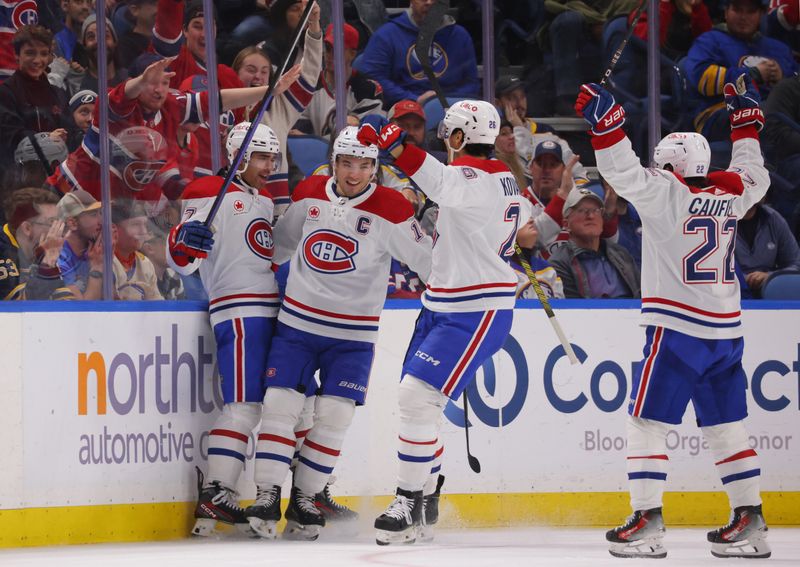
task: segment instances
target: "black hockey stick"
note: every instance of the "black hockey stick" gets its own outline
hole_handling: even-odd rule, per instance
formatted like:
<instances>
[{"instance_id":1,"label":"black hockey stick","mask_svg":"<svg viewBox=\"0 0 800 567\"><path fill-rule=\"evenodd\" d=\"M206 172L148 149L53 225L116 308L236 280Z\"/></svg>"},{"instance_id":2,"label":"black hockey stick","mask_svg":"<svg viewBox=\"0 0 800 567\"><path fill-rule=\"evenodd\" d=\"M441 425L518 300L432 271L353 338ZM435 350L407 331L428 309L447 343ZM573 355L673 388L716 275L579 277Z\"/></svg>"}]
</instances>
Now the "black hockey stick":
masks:
<instances>
[{"instance_id":1,"label":"black hockey stick","mask_svg":"<svg viewBox=\"0 0 800 567\"><path fill-rule=\"evenodd\" d=\"M639 19L646 9L648 0L641 0L641 1L635 13L634 17L624 38L617 48L613 55L607 68L604 73L600 82L600 86L605 86L619 60L631 37L635 27L638 23Z\"/></svg>"},{"instance_id":2,"label":"black hockey stick","mask_svg":"<svg viewBox=\"0 0 800 567\"><path fill-rule=\"evenodd\" d=\"M466 443L466 451L470 468L476 473L481 473L481 466L479 460L470 452L469 435L469 414L468 410L469 406L467 394L467 389L463 390L464 423Z\"/></svg>"},{"instance_id":3,"label":"black hockey stick","mask_svg":"<svg viewBox=\"0 0 800 567\"><path fill-rule=\"evenodd\" d=\"M429 81L445 113L449 106L438 79L433 70L430 59L430 54L434 37L441 24L448 9L448 4L447 0L437 0L432 6L419 28L417 39L414 50L425 74Z\"/></svg>"},{"instance_id":4,"label":"black hockey stick","mask_svg":"<svg viewBox=\"0 0 800 567\"><path fill-rule=\"evenodd\" d=\"M210 226L220 207L223 199L254 135L257 125L261 123L262 118L274 97L273 92L278 81L286 71L287 67L293 56L301 35L304 31L316 0L310 0L307 4L292 38L291 46L277 73L273 74L270 79L269 86L259 106L257 114L253 119L245 137L233 161L229 167L221 187L204 222L204 226Z\"/></svg>"}]
</instances>

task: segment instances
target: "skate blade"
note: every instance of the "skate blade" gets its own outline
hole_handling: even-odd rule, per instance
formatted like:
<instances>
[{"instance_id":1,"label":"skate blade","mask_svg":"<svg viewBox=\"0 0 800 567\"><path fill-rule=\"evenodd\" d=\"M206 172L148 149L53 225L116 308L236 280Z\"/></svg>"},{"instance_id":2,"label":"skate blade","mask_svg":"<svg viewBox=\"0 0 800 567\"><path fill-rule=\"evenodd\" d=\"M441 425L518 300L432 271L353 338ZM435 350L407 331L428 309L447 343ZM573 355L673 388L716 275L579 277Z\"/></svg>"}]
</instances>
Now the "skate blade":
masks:
<instances>
[{"instance_id":1,"label":"skate blade","mask_svg":"<svg viewBox=\"0 0 800 567\"><path fill-rule=\"evenodd\" d=\"M204 537L219 537L219 532L215 531L217 520L206 518L197 518L191 533L193 536Z\"/></svg>"},{"instance_id":2,"label":"skate blade","mask_svg":"<svg viewBox=\"0 0 800 567\"><path fill-rule=\"evenodd\" d=\"M771 549L766 540L762 539L751 538L740 542L722 543L712 543L712 555L719 558L769 558L771 555Z\"/></svg>"},{"instance_id":3,"label":"skate blade","mask_svg":"<svg viewBox=\"0 0 800 567\"><path fill-rule=\"evenodd\" d=\"M424 543L429 543L433 541L434 537L434 525L426 525L418 527L417 541Z\"/></svg>"},{"instance_id":4,"label":"skate blade","mask_svg":"<svg viewBox=\"0 0 800 567\"><path fill-rule=\"evenodd\" d=\"M249 524L247 526L249 532L253 534L253 536L265 539L273 540L277 538L277 521L270 521L255 517L248 517Z\"/></svg>"},{"instance_id":5,"label":"skate blade","mask_svg":"<svg viewBox=\"0 0 800 567\"><path fill-rule=\"evenodd\" d=\"M612 543L609 548L609 552L612 556L620 558L646 558L659 559L666 558L667 552L659 540L639 540L639 541L616 543Z\"/></svg>"},{"instance_id":6,"label":"skate blade","mask_svg":"<svg viewBox=\"0 0 800 567\"><path fill-rule=\"evenodd\" d=\"M376 529L376 543L382 546L394 544L412 544L416 542L417 532L416 527L410 527L405 530L397 532Z\"/></svg>"},{"instance_id":7,"label":"skate blade","mask_svg":"<svg viewBox=\"0 0 800 567\"><path fill-rule=\"evenodd\" d=\"M290 520L283 531L282 538L295 541L313 541L317 540L320 534L320 530L321 526L315 525L302 525Z\"/></svg>"}]
</instances>

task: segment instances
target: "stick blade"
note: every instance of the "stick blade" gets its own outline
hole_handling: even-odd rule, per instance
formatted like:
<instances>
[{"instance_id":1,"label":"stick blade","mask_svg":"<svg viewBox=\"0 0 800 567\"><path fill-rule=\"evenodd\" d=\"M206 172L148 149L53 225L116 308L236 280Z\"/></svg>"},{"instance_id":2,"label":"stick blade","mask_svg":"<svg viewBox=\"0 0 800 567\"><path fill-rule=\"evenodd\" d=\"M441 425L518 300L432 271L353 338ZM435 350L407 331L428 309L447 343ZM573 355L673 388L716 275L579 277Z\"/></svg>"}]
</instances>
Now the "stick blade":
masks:
<instances>
[{"instance_id":1,"label":"stick blade","mask_svg":"<svg viewBox=\"0 0 800 567\"><path fill-rule=\"evenodd\" d=\"M479 474L481 471L481 466L479 460L474 456L470 454L469 456L468 454L468 463L470 467L473 471L474 472Z\"/></svg>"}]
</instances>

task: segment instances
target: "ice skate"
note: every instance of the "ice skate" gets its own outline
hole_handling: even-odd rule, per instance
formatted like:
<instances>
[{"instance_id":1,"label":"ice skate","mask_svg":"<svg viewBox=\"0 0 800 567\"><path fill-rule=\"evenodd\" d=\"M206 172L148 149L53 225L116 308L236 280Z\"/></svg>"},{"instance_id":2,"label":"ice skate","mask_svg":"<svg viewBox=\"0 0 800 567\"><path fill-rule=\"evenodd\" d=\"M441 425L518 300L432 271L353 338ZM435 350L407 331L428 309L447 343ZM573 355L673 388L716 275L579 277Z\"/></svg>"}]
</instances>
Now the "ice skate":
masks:
<instances>
[{"instance_id":1,"label":"ice skate","mask_svg":"<svg viewBox=\"0 0 800 567\"><path fill-rule=\"evenodd\" d=\"M638 510L628 517L625 524L606 533L606 539L610 542L609 553L615 557L628 558L665 558L668 554L662 543L665 531L661 507L643 511Z\"/></svg>"},{"instance_id":2,"label":"ice skate","mask_svg":"<svg viewBox=\"0 0 800 567\"><path fill-rule=\"evenodd\" d=\"M196 521L191 533L197 536L207 537L216 535L215 529L217 522L236 526L239 530L248 535L254 535L244 514L244 510L239 506L236 492L232 489L224 486L217 480L204 487L204 476L198 467L198 486L199 498L194 513Z\"/></svg>"},{"instance_id":3,"label":"ice skate","mask_svg":"<svg viewBox=\"0 0 800 567\"><path fill-rule=\"evenodd\" d=\"M271 486L257 487L256 501L244 511L246 517L252 530L260 537L266 539L275 539L277 536L277 523L281 518L280 502L281 498L281 487L276 485Z\"/></svg>"},{"instance_id":4,"label":"ice skate","mask_svg":"<svg viewBox=\"0 0 800 567\"><path fill-rule=\"evenodd\" d=\"M445 478L443 475L438 475L436 490L431 494L423 497L423 508L424 522L419 528L419 540L422 542L429 542L433 540L434 536L434 525L438 522L439 512L439 501L441 489Z\"/></svg>"},{"instance_id":5,"label":"ice skate","mask_svg":"<svg viewBox=\"0 0 800 567\"><path fill-rule=\"evenodd\" d=\"M385 511L375 521L374 525L376 529L376 544L381 545L387 545L395 543L415 543L417 536L417 531L423 519L423 498L422 491L408 491L397 488L395 499Z\"/></svg>"},{"instance_id":6,"label":"ice skate","mask_svg":"<svg viewBox=\"0 0 800 567\"><path fill-rule=\"evenodd\" d=\"M743 506L735 508L732 512L730 521L727 525L707 533L707 539L712 545L711 553L716 557L725 558L731 557L754 558L767 558L771 556L771 548L766 540L768 529L762 513L761 505L755 506Z\"/></svg>"},{"instance_id":7,"label":"ice skate","mask_svg":"<svg viewBox=\"0 0 800 567\"><path fill-rule=\"evenodd\" d=\"M283 532L283 537L287 539L313 541L319 537L320 529L326 525L325 518L315 504L315 496L301 492L296 486L291 489L290 501L285 514L287 524Z\"/></svg>"},{"instance_id":8,"label":"ice skate","mask_svg":"<svg viewBox=\"0 0 800 567\"><path fill-rule=\"evenodd\" d=\"M315 496L315 504L325 518L327 522L350 522L358 520L359 514L353 510L335 501L330 493L330 482L323 490Z\"/></svg>"}]
</instances>

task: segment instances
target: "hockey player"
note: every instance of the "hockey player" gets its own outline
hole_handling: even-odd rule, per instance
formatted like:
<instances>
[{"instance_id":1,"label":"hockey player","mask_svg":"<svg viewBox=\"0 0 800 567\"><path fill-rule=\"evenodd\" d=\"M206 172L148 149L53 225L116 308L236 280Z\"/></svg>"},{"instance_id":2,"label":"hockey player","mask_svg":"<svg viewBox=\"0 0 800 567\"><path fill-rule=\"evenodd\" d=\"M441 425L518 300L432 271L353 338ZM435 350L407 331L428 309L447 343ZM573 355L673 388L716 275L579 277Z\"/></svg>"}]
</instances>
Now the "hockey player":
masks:
<instances>
[{"instance_id":1,"label":"hockey player","mask_svg":"<svg viewBox=\"0 0 800 567\"><path fill-rule=\"evenodd\" d=\"M740 318L740 289L734 270L734 249L737 220L766 193L770 180L763 164L757 133L765 124L756 89L741 77L739 90L730 82L723 87L731 124L732 158L728 171L708 173L710 158L709 144L697 133L674 133L665 137L653 152L657 168L643 168L621 127L626 116L611 94L595 84L582 85L575 107L589 123L600 173L615 190L637 208L643 224L642 277L642 316L646 331L643 363L634 376L627 420L627 467L633 512L625 524L606 533L612 555L623 557L665 557L667 552L663 544L662 496L667 473L666 435L670 424L679 424L691 399L701 431L712 452L720 478L733 508L730 524L708 533L714 555L720 557L770 557L770 548L765 539L767 530L761 508L759 464L742 421L747 416L745 390L748 384L742 366L743 339Z\"/></svg>"},{"instance_id":2,"label":"hockey player","mask_svg":"<svg viewBox=\"0 0 800 567\"><path fill-rule=\"evenodd\" d=\"M280 518L281 487L289 469L295 447L295 426L307 397L316 396L314 422L303 443L293 479L284 537L315 540L326 520L314 503L315 495L323 490L333 470L357 405L364 405L391 259L395 257L408 264L425 279L430 271L432 240L423 233L407 200L396 191L371 183L378 164L378 147L358 142L356 127L347 127L335 139L331 158L333 177L313 176L299 184L292 195L293 203L276 225L276 263L291 258L291 269L269 358L261 426L256 449L255 480L258 488L256 502L245 511L254 530L264 538L276 538L275 524ZM319 386L313 376L319 370Z\"/></svg>"},{"instance_id":3,"label":"hockey player","mask_svg":"<svg viewBox=\"0 0 800 567\"><path fill-rule=\"evenodd\" d=\"M241 162L241 166L233 180L210 227L203 224L223 180L214 176L200 178L187 185L183 195L183 222L172 229L168 244L168 262L176 272L186 275L198 270L209 297L209 313L216 340L218 368L221 376L224 407L208 437L208 477L205 484L200 474L199 501L195 510L196 521L192 534L204 536L211 534L217 521L236 525L247 532L248 523L236 498L235 486L243 467L249 436L260 420L267 356L279 307L278 289L272 269L273 243L271 222L274 210L271 195L263 188L281 160L281 149L276 136L269 127L259 124ZM237 124L230 132L226 142L228 157L233 162L251 123Z\"/></svg>"},{"instance_id":4,"label":"hockey player","mask_svg":"<svg viewBox=\"0 0 800 567\"><path fill-rule=\"evenodd\" d=\"M517 276L505 259L513 255L517 229L530 218L529 205L508 168L501 161L489 159L500 125L498 113L492 105L483 101L464 100L450 107L444 118L442 136L453 161L446 167L419 148L405 143L405 132L395 124L386 125L378 134L370 125L363 126L358 136L363 142L373 142L396 157L396 163L440 208L434 241L432 270L427 289L422 296L423 308L408 349L399 390L400 427L399 436L399 474L395 500L375 522L378 545L415 541L423 521L423 492L435 494L430 467L439 457L439 432L441 416L448 399L457 399L474 376L477 369L502 346L511 328Z\"/></svg>"}]
</instances>

